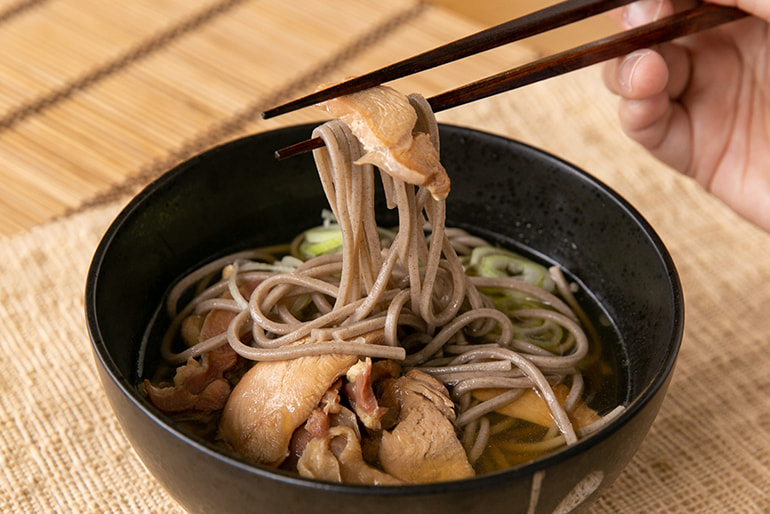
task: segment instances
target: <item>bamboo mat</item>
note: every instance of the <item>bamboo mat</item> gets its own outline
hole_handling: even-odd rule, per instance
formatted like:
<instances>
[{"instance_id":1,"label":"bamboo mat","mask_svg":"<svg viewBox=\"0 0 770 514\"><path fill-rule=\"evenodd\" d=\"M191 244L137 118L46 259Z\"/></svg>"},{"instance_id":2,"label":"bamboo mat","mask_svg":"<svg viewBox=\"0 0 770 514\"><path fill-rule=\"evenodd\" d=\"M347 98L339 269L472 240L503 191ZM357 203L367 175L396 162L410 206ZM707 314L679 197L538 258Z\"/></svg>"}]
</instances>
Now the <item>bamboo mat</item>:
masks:
<instances>
[{"instance_id":1,"label":"bamboo mat","mask_svg":"<svg viewBox=\"0 0 770 514\"><path fill-rule=\"evenodd\" d=\"M480 28L446 11L411 0L296 0L252 0L18 1L0 0L0 218L16 233L0 237L0 512L182 512L145 470L123 436L97 381L83 319L83 285L90 258L104 230L133 192L173 164L221 141L282 125L319 119L320 114L307 110L266 123L258 118L261 110L327 82L377 67ZM659 165L618 132L613 100L603 89L596 69L590 69L440 114L439 119L514 137L552 152L592 172L632 202L655 227L672 252L682 277L688 309L685 341L671 388L658 419L637 455L612 488L592 508L592 512L710 512L751 513L770 512L770 350L770 259L770 236L744 222L693 184ZM400 81L398 88L430 95L525 60L533 54L527 47L515 46ZM40 224L15 217L32 203L56 219Z\"/></svg>"},{"instance_id":2,"label":"bamboo mat","mask_svg":"<svg viewBox=\"0 0 770 514\"><path fill-rule=\"evenodd\" d=\"M153 176L178 161L220 141L278 125L318 119L319 114L304 112L269 123L259 121L260 111L316 87L320 82L338 79L466 34L469 27L445 21L443 11L431 10L429 26L420 27L406 21L424 10L422 4L403 0L388 2L312 1L178 0L107 3L96 0L58 1L25 1L0 8L0 48L14 50L0 54L0 184L0 225L8 234L75 208L129 176ZM436 93L448 84L462 85L468 72L480 74L496 58L485 56L465 66L447 66L439 74L403 81L417 92ZM382 39L401 26L399 38Z\"/></svg>"}]
</instances>

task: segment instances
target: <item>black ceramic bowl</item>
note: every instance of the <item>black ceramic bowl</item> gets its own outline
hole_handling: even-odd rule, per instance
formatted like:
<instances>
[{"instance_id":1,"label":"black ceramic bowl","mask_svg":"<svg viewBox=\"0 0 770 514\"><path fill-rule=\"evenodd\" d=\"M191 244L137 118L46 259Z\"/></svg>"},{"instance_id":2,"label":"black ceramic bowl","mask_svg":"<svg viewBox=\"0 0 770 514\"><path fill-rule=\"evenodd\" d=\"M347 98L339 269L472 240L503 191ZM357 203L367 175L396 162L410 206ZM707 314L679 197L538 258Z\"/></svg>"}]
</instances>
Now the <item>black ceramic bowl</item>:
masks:
<instances>
[{"instance_id":1,"label":"black ceramic bowl","mask_svg":"<svg viewBox=\"0 0 770 514\"><path fill-rule=\"evenodd\" d=\"M600 432L563 451L518 468L458 482L392 487L339 485L309 480L238 460L193 437L181 432L136 392L142 340L170 283L198 264L233 250L285 241L318 222L325 204L311 155L276 162L273 151L309 137L311 126L298 126L244 138L206 152L169 171L134 198L111 225L97 249L86 282L86 316L100 378L120 425L141 459L163 488L191 512L404 513L408 512L528 512L551 513L558 507L585 506L611 484L638 448L657 413L669 381L683 332L683 300L676 270L662 242L634 208L597 180L559 159L517 142L464 128L441 126L442 159L453 182L447 206L447 225L461 226L562 266L585 287L602 306L623 341L619 356L627 411Z\"/></svg>"}]
</instances>

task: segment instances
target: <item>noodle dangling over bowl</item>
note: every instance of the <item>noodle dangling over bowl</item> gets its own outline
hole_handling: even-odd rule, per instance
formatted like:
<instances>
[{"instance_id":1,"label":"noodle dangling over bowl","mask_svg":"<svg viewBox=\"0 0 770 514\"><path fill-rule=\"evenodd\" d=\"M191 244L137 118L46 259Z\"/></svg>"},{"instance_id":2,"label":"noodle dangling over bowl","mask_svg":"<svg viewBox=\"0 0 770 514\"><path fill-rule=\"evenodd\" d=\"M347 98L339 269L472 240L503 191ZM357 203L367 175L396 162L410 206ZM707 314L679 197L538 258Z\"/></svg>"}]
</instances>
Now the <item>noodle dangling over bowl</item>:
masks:
<instances>
[{"instance_id":1,"label":"noodle dangling over bowl","mask_svg":"<svg viewBox=\"0 0 770 514\"><path fill-rule=\"evenodd\" d=\"M525 145L473 130L437 125L419 96L411 96L421 130L432 135L452 184L448 199L384 174L381 186L365 156L345 124L334 121L314 130L327 144L312 163L307 156L275 162L271 152L306 136L310 126L293 127L246 138L212 150L168 172L135 198L110 227L94 257L86 290L87 320L102 381L124 431L147 468L186 509L203 512L284 511L441 511L548 512L586 505L613 481L641 443L663 399L681 338L683 319L681 290L673 263L656 234L634 209L604 185L566 163Z\"/></svg>"}]
</instances>

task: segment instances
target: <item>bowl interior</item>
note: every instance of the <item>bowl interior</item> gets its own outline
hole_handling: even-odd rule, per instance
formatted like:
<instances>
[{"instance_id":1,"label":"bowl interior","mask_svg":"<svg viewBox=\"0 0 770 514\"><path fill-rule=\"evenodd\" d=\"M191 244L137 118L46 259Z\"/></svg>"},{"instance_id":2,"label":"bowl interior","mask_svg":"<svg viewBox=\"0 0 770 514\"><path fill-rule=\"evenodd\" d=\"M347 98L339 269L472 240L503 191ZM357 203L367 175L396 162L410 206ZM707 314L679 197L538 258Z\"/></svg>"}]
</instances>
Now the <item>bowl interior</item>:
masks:
<instances>
[{"instance_id":1,"label":"bowl interior","mask_svg":"<svg viewBox=\"0 0 770 514\"><path fill-rule=\"evenodd\" d=\"M447 226L458 226L552 263L558 263L589 292L612 322L605 330L622 340L622 349L617 355L623 378L619 394L631 404L623 419L629 419L665 382L676 357L683 326L683 301L676 271L667 250L651 228L629 204L594 178L557 158L520 143L465 128L441 126L442 159L453 182L447 205ZM98 360L124 394L160 424L164 419L133 390L145 362L157 358L157 345L150 343L141 359L147 329L158 312L164 294L174 281L205 261L243 248L287 242L301 231L319 223L321 210L327 207L310 154L281 161L274 160L273 151L308 137L313 124L259 134L215 148L173 169L145 189L123 211L108 230L94 256L86 288L87 321ZM396 220L385 208L379 195L378 211L387 219ZM546 457L540 467L559 457Z\"/></svg>"}]
</instances>

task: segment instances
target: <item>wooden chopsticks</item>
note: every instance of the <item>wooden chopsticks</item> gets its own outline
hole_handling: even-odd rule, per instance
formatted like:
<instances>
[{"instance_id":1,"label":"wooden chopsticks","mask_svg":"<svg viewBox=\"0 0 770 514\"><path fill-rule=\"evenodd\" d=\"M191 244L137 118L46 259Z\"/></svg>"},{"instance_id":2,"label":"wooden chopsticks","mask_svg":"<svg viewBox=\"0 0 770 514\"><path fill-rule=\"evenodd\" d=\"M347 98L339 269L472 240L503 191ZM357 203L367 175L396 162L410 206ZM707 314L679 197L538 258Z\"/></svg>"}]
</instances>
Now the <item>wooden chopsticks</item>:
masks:
<instances>
[{"instance_id":1,"label":"wooden chopsticks","mask_svg":"<svg viewBox=\"0 0 770 514\"><path fill-rule=\"evenodd\" d=\"M562 2L449 43L369 73L362 75L268 110L262 113L263 118L267 119L340 96L358 91L451 62L564 26L632 2L633 0L567 0Z\"/></svg>"},{"instance_id":2,"label":"wooden chopsticks","mask_svg":"<svg viewBox=\"0 0 770 514\"><path fill-rule=\"evenodd\" d=\"M550 56L431 97L427 100L435 113L573 71L623 55L638 49L645 48L714 27L747 16L745 12L735 8L702 3L697 6L644 26L620 33ZM352 93L508 43L628 3L633 0L568 0L556 5L456 41L406 60L314 93L264 112L262 117L269 118L337 97ZM276 151L276 157L282 159L323 146L323 142L316 137Z\"/></svg>"}]
</instances>

